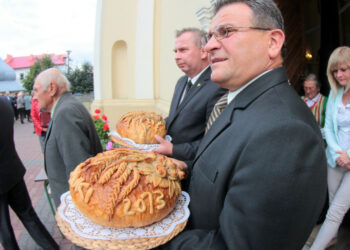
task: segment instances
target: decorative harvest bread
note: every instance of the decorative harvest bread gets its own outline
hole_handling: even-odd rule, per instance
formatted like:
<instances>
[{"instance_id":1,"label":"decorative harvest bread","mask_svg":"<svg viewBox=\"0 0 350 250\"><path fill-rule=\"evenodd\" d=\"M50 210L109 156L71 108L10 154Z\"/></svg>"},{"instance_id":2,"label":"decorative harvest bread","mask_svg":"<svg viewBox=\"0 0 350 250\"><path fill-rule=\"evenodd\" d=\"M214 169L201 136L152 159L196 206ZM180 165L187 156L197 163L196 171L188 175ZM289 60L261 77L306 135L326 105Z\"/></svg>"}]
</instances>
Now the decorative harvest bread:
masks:
<instances>
[{"instance_id":1,"label":"decorative harvest bread","mask_svg":"<svg viewBox=\"0 0 350 250\"><path fill-rule=\"evenodd\" d=\"M153 112L136 111L138 112L130 112L121 117L120 121L116 124L116 129L120 136L132 139L135 143L140 144L158 144L154 137L156 134L164 138L166 134L166 123L162 116Z\"/></svg>"},{"instance_id":2,"label":"decorative harvest bread","mask_svg":"<svg viewBox=\"0 0 350 250\"><path fill-rule=\"evenodd\" d=\"M118 148L100 154L87 160L79 165L71 173L69 181L71 195L74 203L80 211L94 222L106 226L110 226L122 228L127 227L140 227L148 225L161 220L165 217L174 209L177 199L181 192L180 180L184 178L184 172L176 168L175 164L167 157L154 153L148 153L141 151L122 148Z\"/></svg>"}]
</instances>

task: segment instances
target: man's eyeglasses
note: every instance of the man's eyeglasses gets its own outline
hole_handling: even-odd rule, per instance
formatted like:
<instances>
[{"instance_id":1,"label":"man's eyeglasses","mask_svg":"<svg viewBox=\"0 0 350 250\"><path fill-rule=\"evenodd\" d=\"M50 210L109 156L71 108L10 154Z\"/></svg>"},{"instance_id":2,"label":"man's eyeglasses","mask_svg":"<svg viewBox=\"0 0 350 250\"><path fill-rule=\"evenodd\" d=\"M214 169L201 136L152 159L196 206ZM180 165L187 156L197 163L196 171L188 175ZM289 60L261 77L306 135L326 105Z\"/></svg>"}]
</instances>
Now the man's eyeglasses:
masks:
<instances>
[{"instance_id":1,"label":"man's eyeglasses","mask_svg":"<svg viewBox=\"0 0 350 250\"><path fill-rule=\"evenodd\" d=\"M338 73L338 71L345 72L350 68L348 67L343 67L345 68L334 69L331 71L333 75L334 74Z\"/></svg>"},{"instance_id":2,"label":"man's eyeglasses","mask_svg":"<svg viewBox=\"0 0 350 250\"><path fill-rule=\"evenodd\" d=\"M210 40L213 35L216 39L217 40L221 40L228 37L234 33L239 31L241 29L246 29L265 30L263 31L271 30L270 28L266 28L253 26L240 26L224 25L220 25L215 28L214 32L210 32L207 36L208 41Z\"/></svg>"}]
</instances>

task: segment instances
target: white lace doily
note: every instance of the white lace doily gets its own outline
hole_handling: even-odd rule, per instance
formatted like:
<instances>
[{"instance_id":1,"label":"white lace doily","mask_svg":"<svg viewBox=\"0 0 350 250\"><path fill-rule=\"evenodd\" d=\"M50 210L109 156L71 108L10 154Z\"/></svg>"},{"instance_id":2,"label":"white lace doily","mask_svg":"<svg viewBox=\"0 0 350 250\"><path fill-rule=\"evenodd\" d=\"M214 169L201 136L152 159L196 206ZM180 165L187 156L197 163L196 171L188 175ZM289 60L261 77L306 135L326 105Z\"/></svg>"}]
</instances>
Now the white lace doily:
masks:
<instances>
[{"instance_id":1,"label":"white lace doily","mask_svg":"<svg viewBox=\"0 0 350 250\"><path fill-rule=\"evenodd\" d=\"M119 134L116 130L114 130L110 132L109 135L119 139L128 144L129 145L133 146L133 147L138 149L141 150L145 151L149 151L149 152L154 150L160 145L158 144L138 144L136 143L132 140L128 138L122 137ZM166 135L164 140L171 141L172 139L170 135Z\"/></svg>"},{"instance_id":2,"label":"white lace doily","mask_svg":"<svg viewBox=\"0 0 350 250\"><path fill-rule=\"evenodd\" d=\"M69 223L73 231L81 237L90 239L109 240L119 240L141 238L161 237L170 234L178 224L185 222L188 218L190 213L188 207L190 200L189 196L185 191L180 195L174 210L165 218L161 221L145 227L139 228L120 228L108 227L96 224L82 214L75 206L69 191L61 195L61 204L57 210L62 219Z\"/></svg>"}]
</instances>

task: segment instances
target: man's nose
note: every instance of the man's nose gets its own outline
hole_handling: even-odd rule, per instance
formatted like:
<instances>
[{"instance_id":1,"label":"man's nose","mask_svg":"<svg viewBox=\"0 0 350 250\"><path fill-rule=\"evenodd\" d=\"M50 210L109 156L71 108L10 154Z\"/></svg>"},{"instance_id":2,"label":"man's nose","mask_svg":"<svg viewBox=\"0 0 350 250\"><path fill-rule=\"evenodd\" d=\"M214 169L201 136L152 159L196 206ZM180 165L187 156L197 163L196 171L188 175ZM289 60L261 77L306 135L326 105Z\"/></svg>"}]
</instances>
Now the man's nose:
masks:
<instances>
[{"instance_id":1,"label":"man's nose","mask_svg":"<svg viewBox=\"0 0 350 250\"><path fill-rule=\"evenodd\" d=\"M181 58L180 54L181 53L177 52L175 54L175 60L177 60Z\"/></svg>"},{"instance_id":2,"label":"man's nose","mask_svg":"<svg viewBox=\"0 0 350 250\"><path fill-rule=\"evenodd\" d=\"M208 41L205 47L204 48L205 51L208 52L212 51L212 50L220 47L220 42L218 42L216 38L215 39L214 34Z\"/></svg>"}]
</instances>

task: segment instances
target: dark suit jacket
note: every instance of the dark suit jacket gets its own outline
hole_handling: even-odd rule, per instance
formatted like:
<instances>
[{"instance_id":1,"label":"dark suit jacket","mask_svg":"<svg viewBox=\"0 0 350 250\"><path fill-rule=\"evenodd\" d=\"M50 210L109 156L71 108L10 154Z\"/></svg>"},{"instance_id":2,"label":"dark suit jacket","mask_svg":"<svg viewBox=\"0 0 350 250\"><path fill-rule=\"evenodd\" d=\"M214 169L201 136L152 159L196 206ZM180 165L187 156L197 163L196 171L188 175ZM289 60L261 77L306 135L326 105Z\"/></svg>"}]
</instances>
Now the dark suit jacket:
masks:
<instances>
[{"instance_id":1,"label":"dark suit jacket","mask_svg":"<svg viewBox=\"0 0 350 250\"><path fill-rule=\"evenodd\" d=\"M0 129L0 194L6 193L14 187L18 183L22 180L25 173L25 169L16 151L13 136L14 116L13 109L10 103L6 97L0 97L0 112L1 116Z\"/></svg>"},{"instance_id":2,"label":"dark suit jacket","mask_svg":"<svg viewBox=\"0 0 350 250\"><path fill-rule=\"evenodd\" d=\"M263 75L240 93L226 108L203 138L196 154L189 189L191 214L188 229L181 233L163 248L180 249L234 249L241 250L250 249L279 250L288 249L292 250L301 249L316 222L323 205L326 192L326 159L319 129L312 114L293 89L288 84L285 68L278 68Z\"/></svg>"},{"instance_id":3,"label":"dark suit jacket","mask_svg":"<svg viewBox=\"0 0 350 250\"><path fill-rule=\"evenodd\" d=\"M60 196L69 189L68 181L70 176L70 172L80 163L102 151L102 147L91 116L85 107L69 93L65 92L59 99L50 122L47 133L44 150L45 167L52 193L56 206L60 205Z\"/></svg>"},{"instance_id":4,"label":"dark suit jacket","mask_svg":"<svg viewBox=\"0 0 350 250\"><path fill-rule=\"evenodd\" d=\"M166 120L167 133L172 137L173 149L173 157L182 160L189 160L194 158L197 147L201 138L203 137L206 124L213 107L217 101L225 92L225 90L220 88L218 85L210 80L211 70L209 67L202 74L187 94L181 104L178 106L180 100L184 89L188 80L187 76L181 77L177 83L171 104L169 115Z\"/></svg>"}]
</instances>

